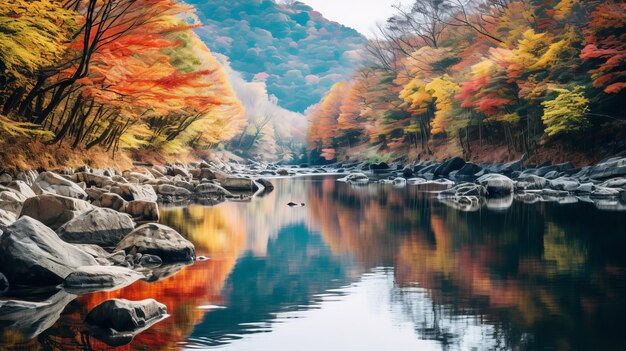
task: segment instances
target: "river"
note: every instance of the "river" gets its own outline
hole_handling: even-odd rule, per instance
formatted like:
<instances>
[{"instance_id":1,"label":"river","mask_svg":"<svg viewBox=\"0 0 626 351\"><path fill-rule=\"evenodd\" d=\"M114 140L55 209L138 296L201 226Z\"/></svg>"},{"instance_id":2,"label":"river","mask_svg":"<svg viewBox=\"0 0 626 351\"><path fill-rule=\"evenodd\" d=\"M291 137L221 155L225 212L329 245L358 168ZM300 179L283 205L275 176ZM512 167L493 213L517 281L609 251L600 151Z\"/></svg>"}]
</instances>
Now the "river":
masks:
<instances>
[{"instance_id":1,"label":"river","mask_svg":"<svg viewBox=\"0 0 626 351\"><path fill-rule=\"evenodd\" d=\"M103 300L115 297L133 299L153 298L167 305L170 317L135 337L134 341L115 350L275 350L626 350L626 339L622 333L626 304L626 217L624 212L600 211L591 203L566 204L513 202L509 207L498 206L465 213L439 202L435 195L410 186L401 188L379 184L357 187L338 181L332 176L275 179L275 191L247 202L229 202L213 207L194 206L162 209L162 221L195 243L198 254L209 258L155 277L153 282L141 281L121 290L81 296L64 306L59 320L32 341L4 334L5 348L17 350L105 350L111 348L80 330L85 313ZM288 202L305 203L304 207L288 207Z\"/></svg>"}]
</instances>

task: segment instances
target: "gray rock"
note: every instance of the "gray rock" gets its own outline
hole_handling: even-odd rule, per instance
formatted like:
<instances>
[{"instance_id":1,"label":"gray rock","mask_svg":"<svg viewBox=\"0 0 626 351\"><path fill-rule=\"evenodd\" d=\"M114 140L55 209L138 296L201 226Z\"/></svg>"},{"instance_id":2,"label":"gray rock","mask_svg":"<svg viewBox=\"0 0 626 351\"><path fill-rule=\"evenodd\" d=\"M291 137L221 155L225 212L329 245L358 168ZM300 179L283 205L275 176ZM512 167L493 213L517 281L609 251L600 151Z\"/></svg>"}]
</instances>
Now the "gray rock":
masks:
<instances>
[{"instance_id":1,"label":"gray rock","mask_svg":"<svg viewBox=\"0 0 626 351\"><path fill-rule=\"evenodd\" d=\"M23 205L27 198L23 195L11 190L7 190L0 192L0 209L13 213L17 215L21 212Z\"/></svg>"},{"instance_id":2,"label":"gray rock","mask_svg":"<svg viewBox=\"0 0 626 351\"><path fill-rule=\"evenodd\" d=\"M149 254L159 256L165 262L183 262L192 261L195 257L195 248L193 244L184 238L177 232L173 229L163 225L154 223L150 223L139 227L125 237L117 246L115 250L124 250L127 254L132 252L134 253Z\"/></svg>"},{"instance_id":3,"label":"gray rock","mask_svg":"<svg viewBox=\"0 0 626 351\"><path fill-rule=\"evenodd\" d=\"M95 208L86 212L71 220L56 230L60 238L66 242L78 244L93 244L106 247L114 247L128 234L135 228L135 223L128 214L120 213L114 210L106 208Z\"/></svg>"},{"instance_id":4,"label":"gray rock","mask_svg":"<svg viewBox=\"0 0 626 351\"><path fill-rule=\"evenodd\" d=\"M594 184L589 182L590 183L584 183L579 185L575 190L578 193L590 193L595 189L595 185Z\"/></svg>"},{"instance_id":5,"label":"gray rock","mask_svg":"<svg viewBox=\"0 0 626 351\"><path fill-rule=\"evenodd\" d=\"M98 200L94 202L94 205L101 207L108 208L112 209L119 212L126 212L127 203L120 195L112 193L105 193L100 196Z\"/></svg>"},{"instance_id":6,"label":"gray rock","mask_svg":"<svg viewBox=\"0 0 626 351\"><path fill-rule=\"evenodd\" d=\"M13 284L33 284L38 285L59 283L78 267L98 264L92 256L70 244L64 242L50 229L43 224L30 217L22 217L7 228L5 233L0 237L0 269Z\"/></svg>"},{"instance_id":7,"label":"gray rock","mask_svg":"<svg viewBox=\"0 0 626 351\"><path fill-rule=\"evenodd\" d=\"M158 203L151 201L135 200L137 201L133 201L127 202L125 207L124 212L130 215L134 220L138 222L153 221L158 221L160 217Z\"/></svg>"},{"instance_id":8,"label":"gray rock","mask_svg":"<svg viewBox=\"0 0 626 351\"><path fill-rule=\"evenodd\" d=\"M606 197L614 197L619 196L621 191L617 189L611 188L599 187L597 187L592 191L591 196Z\"/></svg>"},{"instance_id":9,"label":"gray rock","mask_svg":"<svg viewBox=\"0 0 626 351\"><path fill-rule=\"evenodd\" d=\"M287 176L289 175L289 171L283 168L276 170L276 174L282 176Z\"/></svg>"},{"instance_id":10,"label":"gray rock","mask_svg":"<svg viewBox=\"0 0 626 351\"><path fill-rule=\"evenodd\" d=\"M23 181L19 180L15 180L8 184L7 187L8 188L12 189L22 195L28 198L36 196L35 192L32 189L28 184Z\"/></svg>"},{"instance_id":11,"label":"gray rock","mask_svg":"<svg viewBox=\"0 0 626 351\"><path fill-rule=\"evenodd\" d=\"M110 190L113 193L120 195L124 200L128 201L139 200L156 202L158 199L157 195L152 186L145 184L117 184L116 186L112 186Z\"/></svg>"},{"instance_id":12,"label":"gray rock","mask_svg":"<svg viewBox=\"0 0 626 351\"><path fill-rule=\"evenodd\" d=\"M370 181L369 177L362 173L352 173L347 176L337 180L339 181L350 182L348 183L355 184L368 184Z\"/></svg>"},{"instance_id":13,"label":"gray rock","mask_svg":"<svg viewBox=\"0 0 626 351\"><path fill-rule=\"evenodd\" d=\"M173 165L168 168L168 170L167 174L172 176L176 176L179 175L184 178L187 179L191 179L192 177L187 170L180 166L174 165Z\"/></svg>"},{"instance_id":14,"label":"gray rock","mask_svg":"<svg viewBox=\"0 0 626 351\"><path fill-rule=\"evenodd\" d=\"M590 172L590 178L595 179L603 179L617 177L622 176L626 176L626 158L612 158L593 167Z\"/></svg>"},{"instance_id":15,"label":"gray rock","mask_svg":"<svg viewBox=\"0 0 626 351\"><path fill-rule=\"evenodd\" d=\"M0 184L3 185L9 184L13 179L13 177L8 173L4 173L0 174Z\"/></svg>"},{"instance_id":16,"label":"gray rock","mask_svg":"<svg viewBox=\"0 0 626 351\"><path fill-rule=\"evenodd\" d=\"M216 184L210 183L203 183L196 186L195 191L196 195L203 197L214 197L219 198L229 196L234 196L229 191L220 186Z\"/></svg>"},{"instance_id":17,"label":"gray rock","mask_svg":"<svg viewBox=\"0 0 626 351\"><path fill-rule=\"evenodd\" d=\"M458 157L454 157L447 161L446 161L436 168L433 173L435 178L440 177L446 177L453 171L457 171L461 169L465 166L466 162L462 158Z\"/></svg>"},{"instance_id":18,"label":"gray rock","mask_svg":"<svg viewBox=\"0 0 626 351\"><path fill-rule=\"evenodd\" d=\"M112 180L112 178L107 176L94 174L90 173L81 172L73 175L73 179L77 182L83 182L89 187L94 186L100 188L104 188L104 187L116 185L116 182Z\"/></svg>"},{"instance_id":19,"label":"gray rock","mask_svg":"<svg viewBox=\"0 0 626 351\"><path fill-rule=\"evenodd\" d=\"M260 189L257 184L252 180L248 178L238 177L229 177L224 179L220 179L219 182L222 187L230 191L240 191L255 192Z\"/></svg>"},{"instance_id":20,"label":"gray rock","mask_svg":"<svg viewBox=\"0 0 626 351\"><path fill-rule=\"evenodd\" d=\"M616 179L612 179L608 180L601 184L602 187L613 188L618 188L626 190L626 178L614 178Z\"/></svg>"},{"instance_id":21,"label":"gray rock","mask_svg":"<svg viewBox=\"0 0 626 351\"><path fill-rule=\"evenodd\" d=\"M93 188L89 188L85 189L85 191L88 195L88 200L94 202L99 200L103 194L108 193L108 190L91 187Z\"/></svg>"},{"instance_id":22,"label":"gray rock","mask_svg":"<svg viewBox=\"0 0 626 351\"><path fill-rule=\"evenodd\" d=\"M0 209L0 232L2 232L7 229L5 228L7 227L17 220L17 216L15 213Z\"/></svg>"},{"instance_id":23,"label":"gray rock","mask_svg":"<svg viewBox=\"0 0 626 351\"><path fill-rule=\"evenodd\" d=\"M92 309L87 315L85 321L92 326L96 326L104 330L111 330L114 332L125 332L140 329L165 316L167 312L167 307L153 299L148 299L140 301L131 301L123 299L111 299L103 302Z\"/></svg>"},{"instance_id":24,"label":"gray rock","mask_svg":"<svg viewBox=\"0 0 626 351\"><path fill-rule=\"evenodd\" d=\"M164 195L176 197L189 197L192 193L188 190L187 189L172 185L166 184L163 184L156 186L156 192L161 195Z\"/></svg>"},{"instance_id":25,"label":"gray rock","mask_svg":"<svg viewBox=\"0 0 626 351\"><path fill-rule=\"evenodd\" d=\"M533 190L542 189L547 187L551 184L547 179L542 177L530 174L521 174L518 178L515 184L515 188L519 190Z\"/></svg>"},{"instance_id":26,"label":"gray rock","mask_svg":"<svg viewBox=\"0 0 626 351\"><path fill-rule=\"evenodd\" d=\"M79 199L55 195L38 195L38 196L30 198L25 201L21 211L20 216L29 216L39 221L55 230L71 220L94 208L92 205L85 201Z\"/></svg>"},{"instance_id":27,"label":"gray rock","mask_svg":"<svg viewBox=\"0 0 626 351\"><path fill-rule=\"evenodd\" d=\"M52 194L81 199L85 199L88 197L86 193L79 185L57 174L50 172L42 172L37 178L33 187L34 192L39 195L44 194Z\"/></svg>"},{"instance_id":28,"label":"gray rock","mask_svg":"<svg viewBox=\"0 0 626 351\"><path fill-rule=\"evenodd\" d=\"M256 182L262 186L268 191L270 191L274 189L274 185L268 180L264 178L260 178L256 179Z\"/></svg>"},{"instance_id":29,"label":"gray rock","mask_svg":"<svg viewBox=\"0 0 626 351\"><path fill-rule=\"evenodd\" d=\"M580 185L579 181L576 180L571 178L562 177L556 179L550 180L550 188L555 189L553 190L573 191L577 190Z\"/></svg>"},{"instance_id":30,"label":"gray rock","mask_svg":"<svg viewBox=\"0 0 626 351\"><path fill-rule=\"evenodd\" d=\"M477 183L485 187L490 197L496 196L500 196L512 194L514 190L514 185L513 181L509 178L503 175L497 174L486 174L477 179Z\"/></svg>"},{"instance_id":31,"label":"gray rock","mask_svg":"<svg viewBox=\"0 0 626 351\"><path fill-rule=\"evenodd\" d=\"M39 175L37 171L33 170L29 170L31 171L22 172L18 173L16 177L17 180L21 180L23 181L30 186L32 186Z\"/></svg>"},{"instance_id":32,"label":"gray rock","mask_svg":"<svg viewBox=\"0 0 626 351\"><path fill-rule=\"evenodd\" d=\"M109 291L119 289L129 285L142 278L143 275L128 268L113 266L84 266L77 269L65 278L64 286L68 292L76 294L83 294L98 291Z\"/></svg>"}]
</instances>

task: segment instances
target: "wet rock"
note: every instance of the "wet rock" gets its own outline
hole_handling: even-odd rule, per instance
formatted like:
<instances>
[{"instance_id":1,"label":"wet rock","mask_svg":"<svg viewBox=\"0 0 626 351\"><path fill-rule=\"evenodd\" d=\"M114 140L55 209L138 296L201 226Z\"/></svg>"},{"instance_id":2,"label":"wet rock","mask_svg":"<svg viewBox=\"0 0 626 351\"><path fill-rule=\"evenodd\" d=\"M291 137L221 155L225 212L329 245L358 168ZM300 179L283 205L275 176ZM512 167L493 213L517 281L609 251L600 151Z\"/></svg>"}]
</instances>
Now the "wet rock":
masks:
<instances>
[{"instance_id":1,"label":"wet rock","mask_svg":"<svg viewBox=\"0 0 626 351\"><path fill-rule=\"evenodd\" d=\"M0 232L3 232L6 228L6 227L10 225L17 220L17 216L15 213L0 209Z\"/></svg>"},{"instance_id":2,"label":"wet rock","mask_svg":"<svg viewBox=\"0 0 626 351\"><path fill-rule=\"evenodd\" d=\"M289 171L285 169L281 169L283 168L276 170L276 174L282 176L287 176L289 175Z\"/></svg>"},{"instance_id":3,"label":"wet rock","mask_svg":"<svg viewBox=\"0 0 626 351\"><path fill-rule=\"evenodd\" d=\"M617 188L626 190L626 178L614 178L616 179L611 179L606 181L601 184L602 187L611 188Z\"/></svg>"},{"instance_id":4,"label":"wet rock","mask_svg":"<svg viewBox=\"0 0 626 351\"><path fill-rule=\"evenodd\" d=\"M449 160L444 162L434 170L433 174L435 178L442 177L447 177L451 172L460 170L465 166L466 162L462 158L458 157L454 157Z\"/></svg>"},{"instance_id":5,"label":"wet rock","mask_svg":"<svg viewBox=\"0 0 626 351\"><path fill-rule=\"evenodd\" d=\"M289 202L287 205L287 206L292 207L305 207L305 204L303 203L299 203Z\"/></svg>"},{"instance_id":6,"label":"wet rock","mask_svg":"<svg viewBox=\"0 0 626 351\"><path fill-rule=\"evenodd\" d=\"M166 314L167 310L166 306L153 299L149 299L138 301L131 301L123 299L111 299L103 302L92 309L87 315L85 320L87 323L107 329L112 329L116 331L131 331L146 326L152 320L157 319Z\"/></svg>"},{"instance_id":7,"label":"wet rock","mask_svg":"<svg viewBox=\"0 0 626 351\"><path fill-rule=\"evenodd\" d=\"M75 294L82 294L100 291L110 291L120 289L133 283L143 277L143 275L128 268L115 266L84 266L77 269L65 278L64 287L68 292Z\"/></svg>"},{"instance_id":8,"label":"wet rock","mask_svg":"<svg viewBox=\"0 0 626 351\"><path fill-rule=\"evenodd\" d=\"M33 188L34 192L39 195L44 194L52 194L81 199L86 199L88 194L77 184L57 174L50 172L43 172L36 178Z\"/></svg>"},{"instance_id":9,"label":"wet rock","mask_svg":"<svg viewBox=\"0 0 626 351\"><path fill-rule=\"evenodd\" d=\"M23 217L5 229L5 233L0 238L0 269L13 284L39 285L59 283L78 267L98 264L92 256L77 248L61 240L56 233L31 217Z\"/></svg>"},{"instance_id":10,"label":"wet rock","mask_svg":"<svg viewBox=\"0 0 626 351\"><path fill-rule=\"evenodd\" d=\"M185 239L177 232L173 229L160 224L150 223L139 227L125 237L117 246L115 250L124 250L127 254L132 252L134 253L149 254L159 256L165 262L185 262L192 261L195 257L195 248L192 243Z\"/></svg>"},{"instance_id":11,"label":"wet rock","mask_svg":"<svg viewBox=\"0 0 626 351\"><path fill-rule=\"evenodd\" d=\"M92 205L85 201L79 199L55 195L40 195L27 199L24 203L19 217L27 216L31 217L55 230L71 220L94 208Z\"/></svg>"},{"instance_id":12,"label":"wet rock","mask_svg":"<svg viewBox=\"0 0 626 351\"><path fill-rule=\"evenodd\" d=\"M129 215L106 208L95 208L86 212L71 220L56 230L60 238L66 242L78 244L93 244L106 247L114 247L128 234L135 228L135 223Z\"/></svg>"},{"instance_id":13,"label":"wet rock","mask_svg":"<svg viewBox=\"0 0 626 351\"><path fill-rule=\"evenodd\" d=\"M558 171L554 170L555 171L551 171L547 173L546 173L544 177L547 179L556 179L561 174Z\"/></svg>"},{"instance_id":14,"label":"wet rock","mask_svg":"<svg viewBox=\"0 0 626 351\"><path fill-rule=\"evenodd\" d=\"M475 174L481 171L482 169L481 167L473 163L469 162L468 162L461 168L458 171L455 175L456 180L472 180L472 182L475 177Z\"/></svg>"},{"instance_id":15,"label":"wet rock","mask_svg":"<svg viewBox=\"0 0 626 351\"><path fill-rule=\"evenodd\" d=\"M595 189L595 185L594 184L589 182L590 183L584 183L579 185L575 190L575 192L580 193L590 193Z\"/></svg>"},{"instance_id":16,"label":"wet rock","mask_svg":"<svg viewBox=\"0 0 626 351\"><path fill-rule=\"evenodd\" d=\"M158 199L157 195L152 186L145 184L119 184L110 188L110 192L120 195L124 200L129 201L139 200L156 202Z\"/></svg>"},{"instance_id":17,"label":"wet rock","mask_svg":"<svg viewBox=\"0 0 626 351\"><path fill-rule=\"evenodd\" d=\"M18 193L10 190L0 191L0 209L13 213L17 215L21 212L23 205L27 198L25 196Z\"/></svg>"},{"instance_id":18,"label":"wet rock","mask_svg":"<svg viewBox=\"0 0 626 351\"><path fill-rule=\"evenodd\" d=\"M407 180L407 183L410 185L416 185L421 184L427 182L427 180L423 178L411 178Z\"/></svg>"},{"instance_id":19,"label":"wet rock","mask_svg":"<svg viewBox=\"0 0 626 351\"><path fill-rule=\"evenodd\" d=\"M591 192L591 196L602 197L616 197L620 195L621 191L617 189L611 188L601 187L597 187Z\"/></svg>"},{"instance_id":20,"label":"wet rock","mask_svg":"<svg viewBox=\"0 0 626 351\"><path fill-rule=\"evenodd\" d=\"M514 189L514 185L513 181L509 178L503 175L497 174L487 174L482 176L477 179L477 183L483 186L487 189L488 195L490 197L505 196L513 193Z\"/></svg>"},{"instance_id":21,"label":"wet rock","mask_svg":"<svg viewBox=\"0 0 626 351\"><path fill-rule=\"evenodd\" d=\"M252 179L240 177L227 177L219 180L220 185L227 190L232 191L255 192L260 189L258 186Z\"/></svg>"},{"instance_id":22,"label":"wet rock","mask_svg":"<svg viewBox=\"0 0 626 351\"><path fill-rule=\"evenodd\" d=\"M394 186L398 187L402 187L407 185L407 181L405 178L397 177L395 178L394 178L392 182L393 182Z\"/></svg>"},{"instance_id":23,"label":"wet rock","mask_svg":"<svg viewBox=\"0 0 626 351\"><path fill-rule=\"evenodd\" d=\"M220 198L233 196L233 194L219 185L211 183L204 183L199 185L195 188L195 192L197 196L206 197Z\"/></svg>"}]
</instances>

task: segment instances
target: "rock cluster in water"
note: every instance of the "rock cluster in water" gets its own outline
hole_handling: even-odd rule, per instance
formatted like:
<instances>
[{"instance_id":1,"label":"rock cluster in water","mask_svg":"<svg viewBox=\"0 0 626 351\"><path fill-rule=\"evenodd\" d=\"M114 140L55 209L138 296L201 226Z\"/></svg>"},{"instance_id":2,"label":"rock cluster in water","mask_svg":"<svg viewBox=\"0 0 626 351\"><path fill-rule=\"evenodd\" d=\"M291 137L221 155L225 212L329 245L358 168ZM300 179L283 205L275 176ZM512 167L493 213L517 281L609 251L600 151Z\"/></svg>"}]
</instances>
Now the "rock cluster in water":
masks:
<instances>
[{"instance_id":1,"label":"rock cluster in water","mask_svg":"<svg viewBox=\"0 0 626 351\"><path fill-rule=\"evenodd\" d=\"M475 164L456 157L443 162L425 161L406 165L399 163L386 164L348 163L325 166L323 170L333 170L338 173L348 173L342 180L356 186L375 183L390 184L399 187L418 186L421 190L438 192L438 199L447 205L466 211L475 211L485 206L494 209L505 209L511 206L515 199L526 203L545 202L557 202L561 204L588 202L603 210L626 210L626 158L615 157L604 160L595 165L581 168L574 167L571 163L532 165L524 165L524 158L513 162L501 164Z\"/></svg>"},{"instance_id":2,"label":"rock cluster in water","mask_svg":"<svg viewBox=\"0 0 626 351\"><path fill-rule=\"evenodd\" d=\"M100 170L83 167L78 170L20 172L16 174L2 173L0 179L0 294L14 296L24 289L45 288L56 292L53 296L36 302L0 298L0 323L23 333L25 337L33 338L54 323L66 305L78 295L98 291L107 291L119 289L138 280L156 281L173 274L197 258L194 245L172 228L156 223L159 219L159 205L192 201L207 204L217 204L228 199L239 200L273 190L272 183L249 171L246 175L229 165L203 162L187 165L148 166L122 172L111 169ZM129 342L135 334L165 315L166 307L155 301L143 301L109 300L96 307L87 317L96 337L114 346Z\"/></svg>"}]
</instances>

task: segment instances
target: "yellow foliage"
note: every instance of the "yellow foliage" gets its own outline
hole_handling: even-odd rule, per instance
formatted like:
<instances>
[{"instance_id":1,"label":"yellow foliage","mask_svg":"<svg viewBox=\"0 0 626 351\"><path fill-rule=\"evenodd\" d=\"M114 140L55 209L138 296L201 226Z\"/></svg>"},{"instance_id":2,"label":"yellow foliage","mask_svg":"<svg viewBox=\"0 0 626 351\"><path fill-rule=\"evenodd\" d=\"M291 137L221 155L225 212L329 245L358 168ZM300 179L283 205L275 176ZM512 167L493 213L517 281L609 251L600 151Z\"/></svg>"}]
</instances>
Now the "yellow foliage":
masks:
<instances>
[{"instance_id":1,"label":"yellow foliage","mask_svg":"<svg viewBox=\"0 0 626 351\"><path fill-rule=\"evenodd\" d=\"M418 78L414 78L406 85L400 93L400 98L404 101L404 105L407 107L408 111L415 115L419 115L425 113L429 105L432 101L433 97L426 91L426 87L425 83Z\"/></svg>"},{"instance_id":2,"label":"yellow foliage","mask_svg":"<svg viewBox=\"0 0 626 351\"><path fill-rule=\"evenodd\" d=\"M434 118L431 123L432 128L430 132L434 135L445 132L450 120L453 116L450 113L453 108L453 104L455 103L455 96L460 90L460 86L457 84L451 81L449 75L444 75L440 78L436 78L425 87L435 99L435 103L437 110Z\"/></svg>"}]
</instances>

